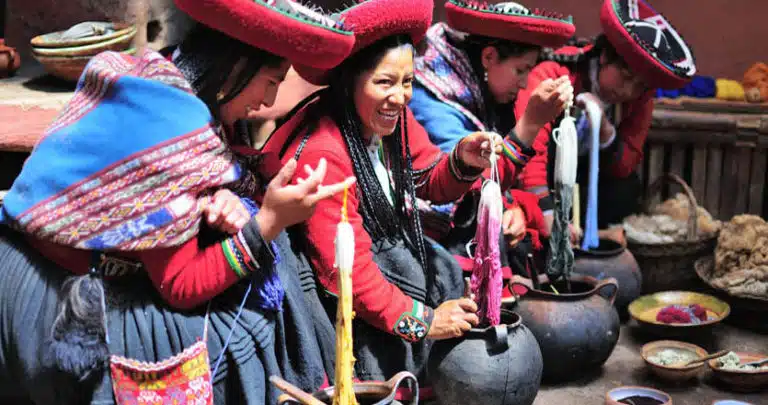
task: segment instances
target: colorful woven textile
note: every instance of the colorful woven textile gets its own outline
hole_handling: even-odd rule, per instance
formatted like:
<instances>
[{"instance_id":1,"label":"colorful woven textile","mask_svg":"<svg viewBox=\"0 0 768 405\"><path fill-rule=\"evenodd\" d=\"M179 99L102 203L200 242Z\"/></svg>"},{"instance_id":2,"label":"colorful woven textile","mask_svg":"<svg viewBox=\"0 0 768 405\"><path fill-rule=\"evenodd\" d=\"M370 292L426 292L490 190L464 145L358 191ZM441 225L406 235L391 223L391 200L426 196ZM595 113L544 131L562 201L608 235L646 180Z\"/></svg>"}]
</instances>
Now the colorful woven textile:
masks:
<instances>
[{"instance_id":1,"label":"colorful woven textile","mask_svg":"<svg viewBox=\"0 0 768 405\"><path fill-rule=\"evenodd\" d=\"M142 362L118 356L111 356L110 365L115 397L117 405L155 405L178 404L213 405L213 392L211 382L211 372L208 360L208 352L205 342L199 341L179 354L161 362L153 363Z\"/></svg>"},{"instance_id":2,"label":"colorful woven textile","mask_svg":"<svg viewBox=\"0 0 768 405\"><path fill-rule=\"evenodd\" d=\"M43 240L82 249L97 250L142 250L180 245L198 233L202 210L207 202L210 191L239 178L240 169L212 126L213 119L206 105L193 94L190 86L174 65L156 52L148 51L138 58L112 52L103 53L93 58L81 77L74 96L51 126L26 162L21 173L9 191L0 212L0 221Z\"/></svg>"},{"instance_id":3,"label":"colorful woven textile","mask_svg":"<svg viewBox=\"0 0 768 405\"><path fill-rule=\"evenodd\" d=\"M466 53L452 43L463 40L461 33L452 29L443 23L437 23L428 30L426 40L427 48L424 55L416 58L414 66L416 80L432 93L439 100L455 108L463 114L481 131L485 130L485 126L479 117L483 117L485 113L485 107L478 79L475 74Z\"/></svg>"}]
</instances>

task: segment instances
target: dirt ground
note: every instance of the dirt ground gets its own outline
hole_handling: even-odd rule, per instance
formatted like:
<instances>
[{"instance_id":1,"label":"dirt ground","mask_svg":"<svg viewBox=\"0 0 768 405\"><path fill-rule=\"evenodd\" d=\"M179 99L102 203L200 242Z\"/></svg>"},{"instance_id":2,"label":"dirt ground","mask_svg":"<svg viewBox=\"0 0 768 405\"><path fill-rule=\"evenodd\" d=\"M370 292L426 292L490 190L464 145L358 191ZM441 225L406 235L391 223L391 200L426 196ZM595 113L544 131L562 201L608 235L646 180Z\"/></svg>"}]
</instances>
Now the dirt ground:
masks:
<instances>
[{"instance_id":1,"label":"dirt ground","mask_svg":"<svg viewBox=\"0 0 768 405\"><path fill-rule=\"evenodd\" d=\"M651 387L667 392L672 396L674 405L709 405L715 400L729 399L745 401L755 405L768 405L768 390L755 394L741 394L729 392L717 386L709 370L697 381L684 385L671 385L656 378L648 372L640 355L641 345L658 338L648 336L639 329L634 322L622 325L619 342L611 356L602 369L575 382L554 386L543 385L533 405L603 405L606 391L625 384ZM690 340L712 353L717 350L732 349L749 352L768 353L768 335L763 335L726 325L720 325L713 331L713 335L702 339ZM765 322L765 320L755 319L756 322Z\"/></svg>"}]
</instances>

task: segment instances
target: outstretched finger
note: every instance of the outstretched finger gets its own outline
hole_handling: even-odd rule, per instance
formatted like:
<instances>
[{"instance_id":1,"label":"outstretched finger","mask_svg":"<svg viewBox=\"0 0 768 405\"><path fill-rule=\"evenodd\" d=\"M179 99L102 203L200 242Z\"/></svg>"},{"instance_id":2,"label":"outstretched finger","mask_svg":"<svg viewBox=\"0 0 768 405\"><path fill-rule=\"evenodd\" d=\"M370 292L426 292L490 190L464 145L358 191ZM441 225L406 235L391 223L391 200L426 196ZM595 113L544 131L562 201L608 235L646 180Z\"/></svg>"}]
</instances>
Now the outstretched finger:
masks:
<instances>
[{"instance_id":1,"label":"outstretched finger","mask_svg":"<svg viewBox=\"0 0 768 405\"><path fill-rule=\"evenodd\" d=\"M345 188L350 187L356 182L356 177L350 177L342 182L331 185L325 186L320 187L318 191L312 195L308 196L306 200L308 204L312 205L316 204L320 200L328 198L344 190Z\"/></svg>"}]
</instances>

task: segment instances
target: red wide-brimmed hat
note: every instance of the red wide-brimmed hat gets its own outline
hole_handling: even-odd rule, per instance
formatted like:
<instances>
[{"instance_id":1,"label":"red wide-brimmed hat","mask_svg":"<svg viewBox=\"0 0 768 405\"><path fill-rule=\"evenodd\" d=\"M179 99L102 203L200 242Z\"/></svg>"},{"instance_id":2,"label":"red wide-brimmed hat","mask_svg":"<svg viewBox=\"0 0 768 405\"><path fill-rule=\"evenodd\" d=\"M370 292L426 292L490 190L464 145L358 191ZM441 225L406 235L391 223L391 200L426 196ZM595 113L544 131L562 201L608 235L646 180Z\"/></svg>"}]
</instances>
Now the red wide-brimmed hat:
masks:
<instances>
[{"instance_id":1,"label":"red wide-brimmed hat","mask_svg":"<svg viewBox=\"0 0 768 405\"><path fill-rule=\"evenodd\" d=\"M564 16L560 14L537 9L530 10L517 3L509 2L493 4L462 0L448 0L445 4L447 22L453 28L471 34L508 40L515 42L555 48L563 45L575 34L575 27L570 16Z\"/></svg>"},{"instance_id":2,"label":"red wide-brimmed hat","mask_svg":"<svg viewBox=\"0 0 768 405\"><path fill-rule=\"evenodd\" d=\"M353 31L356 39L351 55L380 40L389 36L404 34L409 35L414 44L420 42L424 37L432 21L433 5L433 0L366 0L341 12L340 16L346 28ZM326 85L332 69L319 69L304 65L298 65L294 68L304 79L315 85Z\"/></svg>"},{"instance_id":3,"label":"red wide-brimmed hat","mask_svg":"<svg viewBox=\"0 0 768 405\"><path fill-rule=\"evenodd\" d=\"M331 68L342 62L349 54L355 42L355 35L340 22L322 13L290 0L175 0L178 7L197 21L245 43L285 58L292 62L320 68Z\"/></svg>"},{"instance_id":4,"label":"red wide-brimmed hat","mask_svg":"<svg viewBox=\"0 0 768 405\"><path fill-rule=\"evenodd\" d=\"M695 62L691 50L682 38L666 19L643 0L604 0L601 15L601 22L604 33L609 41L630 68L644 79L649 86L658 88L671 89L683 87L690 81L696 72Z\"/></svg>"}]
</instances>

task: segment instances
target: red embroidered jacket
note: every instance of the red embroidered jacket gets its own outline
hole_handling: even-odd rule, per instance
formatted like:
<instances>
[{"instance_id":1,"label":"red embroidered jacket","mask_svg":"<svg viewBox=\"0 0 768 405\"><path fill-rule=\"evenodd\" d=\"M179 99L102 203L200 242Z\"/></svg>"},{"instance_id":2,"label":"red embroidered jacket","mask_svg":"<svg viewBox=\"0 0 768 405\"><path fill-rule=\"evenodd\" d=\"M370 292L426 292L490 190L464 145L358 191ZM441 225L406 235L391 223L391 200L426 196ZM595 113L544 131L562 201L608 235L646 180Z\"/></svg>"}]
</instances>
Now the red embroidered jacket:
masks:
<instances>
[{"instance_id":1,"label":"red embroidered jacket","mask_svg":"<svg viewBox=\"0 0 768 405\"><path fill-rule=\"evenodd\" d=\"M616 144L608 150L616 151L607 165L610 175L620 178L630 175L642 160L643 156L643 149L650 125L653 108L652 94L649 92L633 102L626 103L621 106L622 118L616 129L617 133ZM534 142L535 155L525 167L520 176L523 189L533 192L543 198L549 194L547 183L547 146L552 125L550 122L541 129ZM515 107L515 112L518 117L524 112L532 91L543 81L549 78L555 79L568 74L576 95L584 91L584 78L577 72L573 72L567 67L551 61L547 61L536 66L529 75L527 86L519 92ZM573 53L581 51L574 47L566 47L559 50L558 53Z\"/></svg>"},{"instance_id":2,"label":"red embroidered jacket","mask_svg":"<svg viewBox=\"0 0 768 405\"><path fill-rule=\"evenodd\" d=\"M372 242L363 225L363 219L358 210L359 201L355 184L350 191L348 203L349 220L355 231L355 259L352 277L354 295L353 308L358 316L375 327L413 341L420 339L399 329L397 325L402 316L414 316L430 327L432 310L408 296L385 278L374 261L371 250ZM419 178L413 180L421 186L416 190L419 197L439 204L456 200L471 187L477 176L465 176L458 170L452 154L443 154L439 148L431 143L425 130L415 119L410 110L406 110L407 126L414 173L418 173ZM334 294L337 290L334 265L335 254L334 237L339 220L343 196L340 194L318 203L315 213L305 224L306 235L316 254L310 259L324 288ZM318 123L299 156L298 168L307 164L314 168L322 157L328 163L325 184L332 184L354 175L353 165L340 131L329 117L323 117ZM298 113L272 135L261 152L269 154L278 153L288 141L288 137L301 122L310 105ZM284 162L293 157L303 137L303 133L291 141L283 157Z\"/></svg>"}]
</instances>

